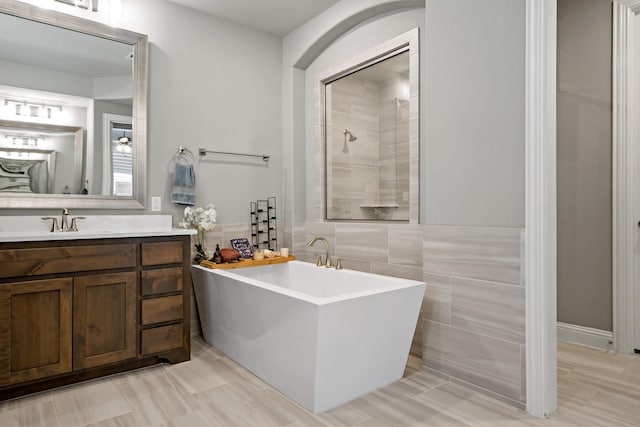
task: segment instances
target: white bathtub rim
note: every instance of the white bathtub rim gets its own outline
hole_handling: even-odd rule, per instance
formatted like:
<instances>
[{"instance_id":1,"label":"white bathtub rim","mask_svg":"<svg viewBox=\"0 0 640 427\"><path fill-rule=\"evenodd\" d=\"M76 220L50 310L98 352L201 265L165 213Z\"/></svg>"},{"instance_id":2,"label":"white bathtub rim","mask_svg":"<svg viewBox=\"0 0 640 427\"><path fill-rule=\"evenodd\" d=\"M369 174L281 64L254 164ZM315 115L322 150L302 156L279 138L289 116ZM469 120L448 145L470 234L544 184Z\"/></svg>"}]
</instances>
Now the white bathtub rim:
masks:
<instances>
[{"instance_id":1,"label":"white bathtub rim","mask_svg":"<svg viewBox=\"0 0 640 427\"><path fill-rule=\"evenodd\" d=\"M327 297L319 297L310 295L305 293L280 286L270 284L270 283L244 276L239 275L234 273L233 269L229 270L221 269L211 269L197 265L192 265L192 268L196 268L207 272L243 282L281 294L304 301L319 306L362 297L384 293L417 286L426 286L425 282L418 281L390 276L383 276L393 281L396 286L392 287L383 287L375 289L346 293L340 295ZM353 274L376 277L382 276L377 274L345 269L338 272L340 273ZM310 264L302 261L288 261L291 263ZM261 268L259 267L244 267L247 268Z\"/></svg>"}]
</instances>

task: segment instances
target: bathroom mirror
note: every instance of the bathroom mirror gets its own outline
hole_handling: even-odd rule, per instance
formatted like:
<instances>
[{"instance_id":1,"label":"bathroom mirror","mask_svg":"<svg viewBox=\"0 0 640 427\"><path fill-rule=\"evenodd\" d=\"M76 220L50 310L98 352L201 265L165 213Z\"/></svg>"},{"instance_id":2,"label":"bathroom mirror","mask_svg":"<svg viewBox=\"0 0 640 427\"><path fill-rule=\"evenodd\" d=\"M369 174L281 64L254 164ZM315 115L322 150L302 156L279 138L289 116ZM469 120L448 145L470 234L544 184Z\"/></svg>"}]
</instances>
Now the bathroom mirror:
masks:
<instances>
[{"instance_id":1,"label":"bathroom mirror","mask_svg":"<svg viewBox=\"0 0 640 427\"><path fill-rule=\"evenodd\" d=\"M324 138L325 170L325 219L330 220L385 221L418 222L418 121L418 77L417 29L367 53L366 59L358 58L356 63L346 64L342 70L321 79L321 91L324 103L322 125Z\"/></svg>"},{"instance_id":2,"label":"bathroom mirror","mask_svg":"<svg viewBox=\"0 0 640 427\"><path fill-rule=\"evenodd\" d=\"M144 209L146 194L146 184L148 43L147 36L12 0L0 0L0 121L20 124L19 128L0 125L0 153L8 153L12 156L36 156L35 150L50 150L47 168L35 161L31 175L34 182L29 186L20 186L21 191L0 191L0 208L41 208ZM75 153L64 153L46 147L45 139L40 138L39 147L30 146L28 135L36 135L48 126L79 129L79 138L74 134ZM127 156L105 158L105 153L111 153L112 134L103 130L105 113L129 117ZM122 182L124 174L114 181L114 170L121 172L125 163L130 169L126 172L128 182ZM45 172L35 173L36 170L47 171L52 184L43 186ZM25 163L23 173L30 168ZM119 191L113 191L116 181Z\"/></svg>"}]
</instances>

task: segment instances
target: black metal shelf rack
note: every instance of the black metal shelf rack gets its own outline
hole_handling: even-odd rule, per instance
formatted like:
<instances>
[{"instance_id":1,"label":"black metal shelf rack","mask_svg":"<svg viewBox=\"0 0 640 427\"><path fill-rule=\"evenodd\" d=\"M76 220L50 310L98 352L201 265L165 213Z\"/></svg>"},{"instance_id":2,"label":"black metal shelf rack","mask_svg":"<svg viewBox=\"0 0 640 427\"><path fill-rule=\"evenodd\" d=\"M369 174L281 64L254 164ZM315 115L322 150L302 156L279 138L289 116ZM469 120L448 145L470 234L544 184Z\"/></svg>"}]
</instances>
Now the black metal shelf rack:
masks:
<instances>
[{"instance_id":1,"label":"black metal shelf rack","mask_svg":"<svg viewBox=\"0 0 640 427\"><path fill-rule=\"evenodd\" d=\"M259 200L250 203L250 217L252 245L254 249L267 249L275 251L278 247L277 232L277 214L276 197L269 197L264 200Z\"/></svg>"}]
</instances>

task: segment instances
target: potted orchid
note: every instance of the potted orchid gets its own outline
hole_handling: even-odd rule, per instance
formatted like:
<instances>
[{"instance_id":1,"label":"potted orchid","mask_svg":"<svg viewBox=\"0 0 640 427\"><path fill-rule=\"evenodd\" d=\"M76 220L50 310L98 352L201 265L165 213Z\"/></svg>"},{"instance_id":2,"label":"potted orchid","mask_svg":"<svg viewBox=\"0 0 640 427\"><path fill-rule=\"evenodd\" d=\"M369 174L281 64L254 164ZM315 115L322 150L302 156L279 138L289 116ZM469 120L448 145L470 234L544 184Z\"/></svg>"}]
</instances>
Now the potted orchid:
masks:
<instances>
[{"instance_id":1,"label":"potted orchid","mask_svg":"<svg viewBox=\"0 0 640 427\"><path fill-rule=\"evenodd\" d=\"M183 221L179 224L184 228L192 228L197 230L197 234L195 236L195 241L196 255L194 261L198 262L203 259L207 259L208 257L205 245L205 233L214 229L217 214L213 204L207 204L204 208L200 207L195 208L191 207L185 207L183 215Z\"/></svg>"}]
</instances>

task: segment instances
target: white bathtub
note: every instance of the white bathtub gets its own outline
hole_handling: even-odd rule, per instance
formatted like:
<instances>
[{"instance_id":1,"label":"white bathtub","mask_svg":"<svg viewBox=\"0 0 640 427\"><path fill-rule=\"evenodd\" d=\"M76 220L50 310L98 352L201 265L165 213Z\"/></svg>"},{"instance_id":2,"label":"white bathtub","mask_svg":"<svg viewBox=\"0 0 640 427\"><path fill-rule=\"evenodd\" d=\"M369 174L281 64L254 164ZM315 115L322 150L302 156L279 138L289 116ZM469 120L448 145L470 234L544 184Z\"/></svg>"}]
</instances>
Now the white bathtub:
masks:
<instances>
[{"instance_id":1,"label":"white bathtub","mask_svg":"<svg viewBox=\"0 0 640 427\"><path fill-rule=\"evenodd\" d=\"M192 265L192 279L205 340L300 405L313 412L323 412L401 378L405 367L425 288L425 283L353 271L328 269L308 263L295 261L284 264L231 270L212 270Z\"/></svg>"}]
</instances>

